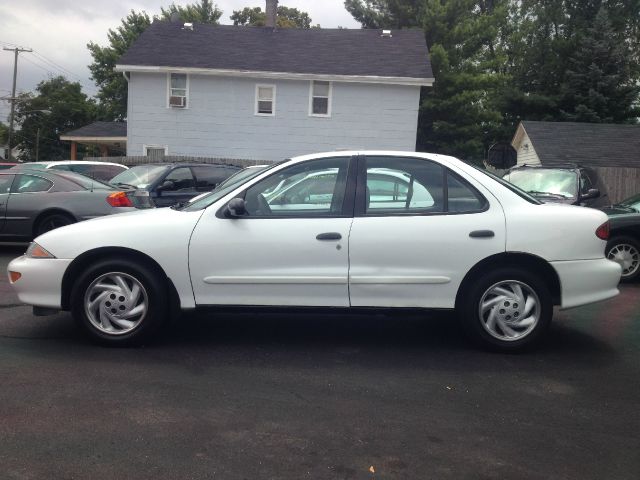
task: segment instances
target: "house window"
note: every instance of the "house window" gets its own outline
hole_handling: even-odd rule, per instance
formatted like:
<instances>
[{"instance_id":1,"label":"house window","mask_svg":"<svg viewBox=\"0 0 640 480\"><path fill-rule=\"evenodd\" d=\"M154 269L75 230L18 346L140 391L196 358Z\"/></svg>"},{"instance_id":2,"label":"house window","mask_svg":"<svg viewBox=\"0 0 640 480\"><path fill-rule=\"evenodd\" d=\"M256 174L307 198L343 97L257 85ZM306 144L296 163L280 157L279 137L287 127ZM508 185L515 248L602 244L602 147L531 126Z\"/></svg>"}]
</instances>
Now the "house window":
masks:
<instances>
[{"instance_id":1,"label":"house window","mask_svg":"<svg viewBox=\"0 0 640 480\"><path fill-rule=\"evenodd\" d=\"M322 116L327 117L331 115L331 100L332 86L331 82L325 81L312 81L311 84L310 107L310 116Z\"/></svg>"},{"instance_id":2,"label":"house window","mask_svg":"<svg viewBox=\"0 0 640 480\"><path fill-rule=\"evenodd\" d=\"M273 116L275 115L275 103L276 89L275 85L256 85L256 96L255 113L256 115Z\"/></svg>"},{"instance_id":3,"label":"house window","mask_svg":"<svg viewBox=\"0 0 640 480\"><path fill-rule=\"evenodd\" d=\"M168 148L169 147L165 146L146 145L143 147L144 155L152 159L161 159L168 154Z\"/></svg>"},{"instance_id":4,"label":"house window","mask_svg":"<svg viewBox=\"0 0 640 480\"><path fill-rule=\"evenodd\" d=\"M169 76L169 107L178 108L187 108L188 86L188 79L186 74L171 73Z\"/></svg>"}]
</instances>

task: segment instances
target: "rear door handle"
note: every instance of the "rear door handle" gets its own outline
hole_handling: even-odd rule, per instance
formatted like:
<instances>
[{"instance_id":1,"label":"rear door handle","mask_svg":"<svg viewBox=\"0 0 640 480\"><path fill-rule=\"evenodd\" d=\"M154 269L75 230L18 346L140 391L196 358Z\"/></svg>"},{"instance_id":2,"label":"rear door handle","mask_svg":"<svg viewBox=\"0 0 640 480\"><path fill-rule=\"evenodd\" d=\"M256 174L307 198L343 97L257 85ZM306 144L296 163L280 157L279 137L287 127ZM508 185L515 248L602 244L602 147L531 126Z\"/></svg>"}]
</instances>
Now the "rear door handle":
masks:
<instances>
[{"instance_id":1,"label":"rear door handle","mask_svg":"<svg viewBox=\"0 0 640 480\"><path fill-rule=\"evenodd\" d=\"M470 232L469 237L474 238L491 238L495 236L494 232L491 230L478 230Z\"/></svg>"},{"instance_id":2,"label":"rear door handle","mask_svg":"<svg viewBox=\"0 0 640 480\"><path fill-rule=\"evenodd\" d=\"M329 232L325 233L317 234L316 239L321 241L336 240L340 240L342 237L340 233L334 232Z\"/></svg>"}]
</instances>

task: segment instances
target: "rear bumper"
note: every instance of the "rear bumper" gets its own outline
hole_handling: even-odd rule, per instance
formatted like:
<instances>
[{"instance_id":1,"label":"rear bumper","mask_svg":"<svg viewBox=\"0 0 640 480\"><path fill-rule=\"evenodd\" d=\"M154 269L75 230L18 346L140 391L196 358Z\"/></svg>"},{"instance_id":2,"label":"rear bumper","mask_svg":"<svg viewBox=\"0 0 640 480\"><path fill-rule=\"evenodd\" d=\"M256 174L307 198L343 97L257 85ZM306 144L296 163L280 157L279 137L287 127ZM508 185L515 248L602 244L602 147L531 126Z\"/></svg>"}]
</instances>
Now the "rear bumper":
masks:
<instances>
[{"instance_id":1,"label":"rear bumper","mask_svg":"<svg viewBox=\"0 0 640 480\"><path fill-rule=\"evenodd\" d=\"M22 256L10 261L8 271L18 272L22 275L17 281L11 284L21 302L30 305L55 309L61 309L62 277L73 259L59 259L29 258Z\"/></svg>"},{"instance_id":2,"label":"rear bumper","mask_svg":"<svg viewBox=\"0 0 640 480\"><path fill-rule=\"evenodd\" d=\"M614 297L619 294L618 285L621 275L621 267L616 263L601 257L601 259L591 260L563 261L551 262L560 279L562 299L561 304L561 309L566 309L601 301Z\"/></svg>"}]
</instances>

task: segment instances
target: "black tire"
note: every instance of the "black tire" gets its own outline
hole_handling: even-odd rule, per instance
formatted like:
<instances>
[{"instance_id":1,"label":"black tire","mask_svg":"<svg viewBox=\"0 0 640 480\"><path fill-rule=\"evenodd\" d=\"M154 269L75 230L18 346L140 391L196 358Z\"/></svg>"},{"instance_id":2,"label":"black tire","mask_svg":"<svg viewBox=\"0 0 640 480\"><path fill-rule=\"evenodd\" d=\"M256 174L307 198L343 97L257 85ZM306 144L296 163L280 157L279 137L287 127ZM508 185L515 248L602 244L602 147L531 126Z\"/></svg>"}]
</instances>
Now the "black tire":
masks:
<instances>
[{"instance_id":1,"label":"black tire","mask_svg":"<svg viewBox=\"0 0 640 480\"><path fill-rule=\"evenodd\" d=\"M71 294L71 311L74 318L93 341L106 346L131 346L138 345L151 338L165 322L169 314L169 292L163 273L142 263L119 258L103 259L93 264L82 273L75 282ZM112 280L118 276L134 291L136 281L140 285L138 306L146 301L146 312L142 315L138 314L130 320L120 317L120 309L125 310L126 300L119 301L119 288ZM96 290L101 291L98 287L92 288L96 280L101 284L113 285L113 290L103 289L108 295L98 302L92 315L85 306L87 301L97 297ZM114 312L107 320L101 328L102 317L106 308ZM122 327L123 320L137 325ZM135 309L127 308L124 314L132 313ZM130 294L131 300L135 296Z\"/></svg>"},{"instance_id":2,"label":"black tire","mask_svg":"<svg viewBox=\"0 0 640 480\"><path fill-rule=\"evenodd\" d=\"M38 220L36 225L35 232L34 236L38 236L60 227L76 223L76 220L68 214L60 213L50 213L52 214L47 214Z\"/></svg>"},{"instance_id":3,"label":"black tire","mask_svg":"<svg viewBox=\"0 0 640 480\"><path fill-rule=\"evenodd\" d=\"M460 320L466 332L473 341L486 348L494 350L515 352L526 349L539 341L549 327L553 313L553 302L549 290L543 281L536 275L516 267L507 267L491 271L476 278L466 286L460 297L457 312ZM508 327L518 330L513 324L507 323L515 320L517 316L525 314L524 307L514 302L509 298L505 298L505 304L500 305L496 304L497 311L489 310L482 314L480 306L483 299L494 299L498 300L499 296L489 295L489 290L503 282L511 282L527 292L526 287L535 295L530 295L536 303L537 321L529 327L521 327L521 337L511 340L505 339L508 335L505 330L502 334L503 339L495 337L500 335L500 324L494 324L494 334L490 333L490 327L485 326L485 320L493 313L500 316L500 321Z\"/></svg>"},{"instance_id":4,"label":"black tire","mask_svg":"<svg viewBox=\"0 0 640 480\"><path fill-rule=\"evenodd\" d=\"M621 281L626 282L631 282L637 280L640 275L640 242L634 237L623 235L612 237L607 243L605 253L606 257L621 264L623 268L623 272L621 277ZM629 260L633 262L632 265L625 269L623 263L615 258L617 252L623 252L629 256Z\"/></svg>"}]
</instances>

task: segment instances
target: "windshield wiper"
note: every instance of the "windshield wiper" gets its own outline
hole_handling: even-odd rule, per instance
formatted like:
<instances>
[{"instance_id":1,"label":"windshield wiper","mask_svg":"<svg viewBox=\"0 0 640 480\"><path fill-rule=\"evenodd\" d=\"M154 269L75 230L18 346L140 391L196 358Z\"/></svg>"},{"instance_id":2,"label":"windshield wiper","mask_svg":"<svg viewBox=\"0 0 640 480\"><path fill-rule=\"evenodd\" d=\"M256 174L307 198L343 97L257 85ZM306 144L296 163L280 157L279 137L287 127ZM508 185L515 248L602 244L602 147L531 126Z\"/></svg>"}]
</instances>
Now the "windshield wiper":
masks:
<instances>
[{"instance_id":1,"label":"windshield wiper","mask_svg":"<svg viewBox=\"0 0 640 480\"><path fill-rule=\"evenodd\" d=\"M113 184L117 186L122 186L131 187L135 189L137 189L138 188L134 185L122 182L118 182Z\"/></svg>"},{"instance_id":2,"label":"windshield wiper","mask_svg":"<svg viewBox=\"0 0 640 480\"><path fill-rule=\"evenodd\" d=\"M571 197L562 194L549 192L535 191L531 190L533 191L528 191L527 193L535 195L540 195L558 197L560 198L567 199Z\"/></svg>"}]
</instances>

